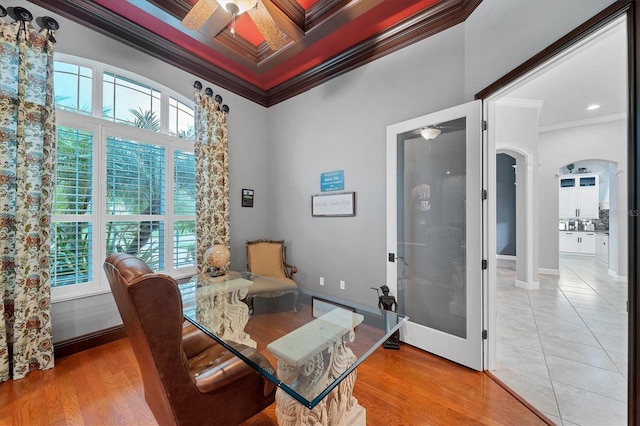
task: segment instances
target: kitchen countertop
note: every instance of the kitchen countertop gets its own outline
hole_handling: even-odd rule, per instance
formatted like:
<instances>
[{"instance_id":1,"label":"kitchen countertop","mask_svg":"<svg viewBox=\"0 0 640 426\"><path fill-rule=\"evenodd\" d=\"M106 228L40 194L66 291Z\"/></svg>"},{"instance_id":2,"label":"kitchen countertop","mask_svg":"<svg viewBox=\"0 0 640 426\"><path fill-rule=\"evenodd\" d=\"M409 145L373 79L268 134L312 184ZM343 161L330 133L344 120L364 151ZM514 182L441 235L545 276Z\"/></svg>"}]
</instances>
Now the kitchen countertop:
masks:
<instances>
[{"instance_id":1,"label":"kitchen countertop","mask_svg":"<svg viewBox=\"0 0 640 426\"><path fill-rule=\"evenodd\" d=\"M595 230L591 231L587 230L571 230L567 229L565 230L559 230L559 232L571 232L590 233L594 233L598 234L609 235L609 230Z\"/></svg>"}]
</instances>

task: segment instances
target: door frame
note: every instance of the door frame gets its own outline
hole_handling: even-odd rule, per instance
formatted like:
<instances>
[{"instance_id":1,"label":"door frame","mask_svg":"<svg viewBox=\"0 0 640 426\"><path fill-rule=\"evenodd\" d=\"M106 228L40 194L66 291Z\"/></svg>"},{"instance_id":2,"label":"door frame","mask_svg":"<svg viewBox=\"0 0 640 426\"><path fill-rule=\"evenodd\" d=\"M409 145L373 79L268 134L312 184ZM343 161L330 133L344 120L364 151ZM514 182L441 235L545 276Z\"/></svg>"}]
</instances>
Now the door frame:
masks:
<instances>
[{"instance_id":1,"label":"door frame","mask_svg":"<svg viewBox=\"0 0 640 426\"><path fill-rule=\"evenodd\" d=\"M640 420L640 363L638 359L640 355L640 290L638 280L638 272L640 264L640 223L638 219L640 208L640 198L638 192L640 188L640 151L638 145L640 138L640 128L637 115L640 111L640 6L634 0L618 0L601 12L497 80L476 94L474 98L485 101L516 81L535 70L554 57L592 34L621 16L626 15L627 26L628 64L628 202L629 215L628 222L628 289L629 293L628 342L628 411L627 418L628 424L637 424ZM495 307L495 293L488 296L486 312ZM495 327L495 323L486 325Z\"/></svg>"},{"instance_id":2,"label":"door frame","mask_svg":"<svg viewBox=\"0 0 640 426\"><path fill-rule=\"evenodd\" d=\"M466 223L465 298L466 317L465 315L466 334L464 338L411 321L402 328L401 333L402 340L422 349L479 371L483 371L485 363L486 339L483 339L484 322L485 290L488 272L482 266L482 260L486 258L486 200L482 196L482 191L486 186L486 149L484 145L485 133L482 128L482 101L475 100L387 126L387 239L387 250L389 257L387 264L387 282L391 285L391 290L397 294L398 269L395 260L398 254L398 180L397 135L409 131L428 125L445 122L463 116L467 118L465 133L465 145L467 150L465 156L467 176L465 176L465 192L467 201L477 196L476 203L468 201L465 210ZM473 220L479 214L483 218L479 223Z\"/></svg>"}]
</instances>

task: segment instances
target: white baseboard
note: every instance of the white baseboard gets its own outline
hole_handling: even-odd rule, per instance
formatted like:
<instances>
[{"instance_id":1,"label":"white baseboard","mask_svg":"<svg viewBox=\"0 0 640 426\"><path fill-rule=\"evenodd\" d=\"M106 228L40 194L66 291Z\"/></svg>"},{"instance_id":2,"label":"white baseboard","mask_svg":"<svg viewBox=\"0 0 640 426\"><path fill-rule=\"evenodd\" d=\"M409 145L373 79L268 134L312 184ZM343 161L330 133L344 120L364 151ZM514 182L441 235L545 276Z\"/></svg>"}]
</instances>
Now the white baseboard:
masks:
<instances>
[{"instance_id":1,"label":"white baseboard","mask_svg":"<svg viewBox=\"0 0 640 426\"><path fill-rule=\"evenodd\" d=\"M539 274L550 275L554 275L559 276L560 274L560 273L559 269L553 269L543 268L539 268L538 271Z\"/></svg>"},{"instance_id":2,"label":"white baseboard","mask_svg":"<svg viewBox=\"0 0 640 426\"><path fill-rule=\"evenodd\" d=\"M496 259L499 260L509 260L514 261L516 260L516 256L510 255L498 255L500 254L496 255Z\"/></svg>"},{"instance_id":3,"label":"white baseboard","mask_svg":"<svg viewBox=\"0 0 640 426\"><path fill-rule=\"evenodd\" d=\"M515 280L515 286L526 290L535 290L539 289L539 282L526 282L518 280Z\"/></svg>"},{"instance_id":4,"label":"white baseboard","mask_svg":"<svg viewBox=\"0 0 640 426\"><path fill-rule=\"evenodd\" d=\"M628 277L626 276L619 276L612 270L608 270L608 275L613 278L616 282L627 283L628 283Z\"/></svg>"}]
</instances>

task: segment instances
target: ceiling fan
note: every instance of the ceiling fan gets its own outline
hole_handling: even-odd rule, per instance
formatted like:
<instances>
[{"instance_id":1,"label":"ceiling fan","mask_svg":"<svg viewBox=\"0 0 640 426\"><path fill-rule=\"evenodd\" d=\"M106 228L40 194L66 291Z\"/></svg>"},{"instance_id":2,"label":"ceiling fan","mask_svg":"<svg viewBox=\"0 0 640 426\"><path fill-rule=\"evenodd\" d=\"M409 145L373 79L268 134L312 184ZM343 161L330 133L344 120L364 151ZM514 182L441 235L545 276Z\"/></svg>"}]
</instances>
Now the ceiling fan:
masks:
<instances>
[{"instance_id":1,"label":"ceiling fan","mask_svg":"<svg viewBox=\"0 0 640 426\"><path fill-rule=\"evenodd\" d=\"M464 118L460 118L444 123L435 124L424 127L416 130L424 139L429 140L435 139L438 136L444 131L445 132L453 130L458 130L465 129L465 125Z\"/></svg>"},{"instance_id":2,"label":"ceiling fan","mask_svg":"<svg viewBox=\"0 0 640 426\"><path fill-rule=\"evenodd\" d=\"M238 15L246 12L252 20L270 48L275 51L280 50L290 42L291 38L279 28L270 11L261 0L198 0L181 22L185 28L197 31L209 37L213 38L231 24L230 32L235 36L235 20Z\"/></svg>"}]
</instances>

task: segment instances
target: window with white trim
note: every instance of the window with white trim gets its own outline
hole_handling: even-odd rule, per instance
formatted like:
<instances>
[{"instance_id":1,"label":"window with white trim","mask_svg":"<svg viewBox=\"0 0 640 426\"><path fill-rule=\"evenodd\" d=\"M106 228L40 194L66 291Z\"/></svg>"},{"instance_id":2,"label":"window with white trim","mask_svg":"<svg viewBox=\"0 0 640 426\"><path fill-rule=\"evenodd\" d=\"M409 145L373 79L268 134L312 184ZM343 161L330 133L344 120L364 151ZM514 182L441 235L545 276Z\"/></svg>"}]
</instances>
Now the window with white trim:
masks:
<instances>
[{"instance_id":1,"label":"window with white trim","mask_svg":"<svg viewBox=\"0 0 640 426\"><path fill-rule=\"evenodd\" d=\"M101 266L111 252L126 252L142 258L153 269L179 278L195 273L195 160L193 150L194 113L191 101L142 77L78 58L56 55L54 81L58 133L56 183L53 202L51 245L51 280L53 301L62 300L110 291Z\"/></svg>"}]
</instances>

